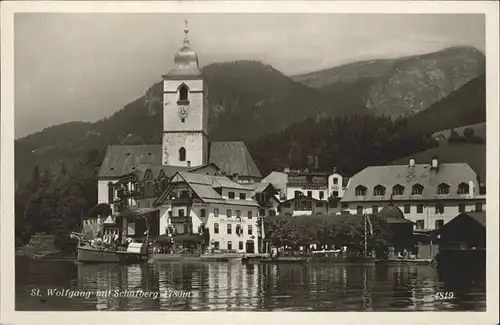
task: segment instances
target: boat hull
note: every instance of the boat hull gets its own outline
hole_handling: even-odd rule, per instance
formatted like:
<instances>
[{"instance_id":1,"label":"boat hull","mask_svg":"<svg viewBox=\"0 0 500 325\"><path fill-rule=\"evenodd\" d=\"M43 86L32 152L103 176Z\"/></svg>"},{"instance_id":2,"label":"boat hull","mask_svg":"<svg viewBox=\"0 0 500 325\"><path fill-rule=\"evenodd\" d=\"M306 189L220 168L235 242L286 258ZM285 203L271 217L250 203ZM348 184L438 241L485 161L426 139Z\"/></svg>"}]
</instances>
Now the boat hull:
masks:
<instances>
[{"instance_id":1,"label":"boat hull","mask_svg":"<svg viewBox=\"0 0 500 325\"><path fill-rule=\"evenodd\" d=\"M148 254L126 252L98 250L90 248L83 247L79 247L77 260L80 262L89 263L136 263L147 262L148 258Z\"/></svg>"}]
</instances>

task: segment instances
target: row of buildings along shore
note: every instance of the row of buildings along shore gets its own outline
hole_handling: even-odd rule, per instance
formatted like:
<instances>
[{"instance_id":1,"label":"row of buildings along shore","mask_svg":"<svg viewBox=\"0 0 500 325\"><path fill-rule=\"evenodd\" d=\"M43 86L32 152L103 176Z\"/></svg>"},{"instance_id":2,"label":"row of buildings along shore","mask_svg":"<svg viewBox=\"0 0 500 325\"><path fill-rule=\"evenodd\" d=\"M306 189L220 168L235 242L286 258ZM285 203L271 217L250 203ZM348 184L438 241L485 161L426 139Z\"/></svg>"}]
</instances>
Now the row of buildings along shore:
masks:
<instances>
[{"instance_id":1,"label":"row of buildings along shore","mask_svg":"<svg viewBox=\"0 0 500 325\"><path fill-rule=\"evenodd\" d=\"M163 117L162 144L142 145L110 145L100 169L98 183L98 203L111 204L113 215L104 221L99 218L94 222L116 223L126 237L141 237L147 230L150 236L158 237L165 236L182 243L187 247L209 233L211 249L252 253L263 252L264 233L263 219L277 215L291 217L312 215L361 214L375 214L388 205L395 205L406 219L414 223L414 231L431 231L440 228L462 212L484 211L486 202L484 182L467 163L441 163L437 157L423 164L409 158L407 165L371 166L350 177L338 173L334 168L329 172L319 172L313 166L308 170L294 170L286 168L282 171L275 171L263 177L243 141L212 142L208 140L208 85L199 67L197 55L191 48L186 27L184 41L174 58L175 67L163 76Z\"/></svg>"}]
</instances>

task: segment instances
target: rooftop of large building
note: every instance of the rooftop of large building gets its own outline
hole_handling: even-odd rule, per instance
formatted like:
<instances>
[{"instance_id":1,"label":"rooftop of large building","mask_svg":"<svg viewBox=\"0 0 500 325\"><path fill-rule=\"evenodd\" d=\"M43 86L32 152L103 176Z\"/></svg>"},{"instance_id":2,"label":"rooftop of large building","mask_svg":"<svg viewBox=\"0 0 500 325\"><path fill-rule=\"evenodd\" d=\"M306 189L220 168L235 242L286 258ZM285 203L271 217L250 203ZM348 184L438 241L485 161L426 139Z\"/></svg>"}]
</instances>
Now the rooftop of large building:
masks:
<instances>
[{"instance_id":1,"label":"rooftop of large building","mask_svg":"<svg viewBox=\"0 0 500 325\"><path fill-rule=\"evenodd\" d=\"M162 144L154 144L152 145L110 145L107 150L99 172L99 179L116 179L127 174L137 172L138 174L150 169L156 177L162 169L168 178L172 176L178 171L186 171L195 169L199 166L186 167L180 166L168 166L162 165ZM228 175L237 175L249 177L260 178L261 175L245 144L239 140L232 142L215 142L211 143L209 157L209 162L214 164Z\"/></svg>"},{"instance_id":2,"label":"rooftop of large building","mask_svg":"<svg viewBox=\"0 0 500 325\"><path fill-rule=\"evenodd\" d=\"M474 195L479 195L479 189L477 185L477 175L467 163L441 163L435 168L430 164L399 165L387 166L376 166L368 167L352 177L342 199L343 202L360 201L421 200L430 199L462 199L467 196L472 182L475 186L472 188ZM467 190L467 193L460 192L459 186ZM441 191L439 190L448 188L448 190Z\"/></svg>"}]
</instances>

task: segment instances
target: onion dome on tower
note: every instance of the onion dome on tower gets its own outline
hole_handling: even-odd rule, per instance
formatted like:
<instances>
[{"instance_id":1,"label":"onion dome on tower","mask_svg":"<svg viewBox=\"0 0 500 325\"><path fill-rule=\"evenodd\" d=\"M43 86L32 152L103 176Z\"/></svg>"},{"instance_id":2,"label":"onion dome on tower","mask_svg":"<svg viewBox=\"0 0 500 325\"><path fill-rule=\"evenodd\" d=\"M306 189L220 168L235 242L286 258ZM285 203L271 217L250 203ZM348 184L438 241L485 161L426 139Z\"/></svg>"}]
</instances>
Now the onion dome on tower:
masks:
<instances>
[{"instance_id":1,"label":"onion dome on tower","mask_svg":"<svg viewBox=\"0 0 500 325\"><path fill-rule=\"evenodd\" d=\"M200 68L199 70L198 58L197 54L192 50L190 46L190 42L188 38L189 29L188 28L187 21L186 19L184 29L185 37L183 42L183 46L179 49L175 55L174 59L175 67L164 76L169 79L173 79L176 77L182 79L188 77L198 77L202 74Z\"/></svg>"}]
</instances>

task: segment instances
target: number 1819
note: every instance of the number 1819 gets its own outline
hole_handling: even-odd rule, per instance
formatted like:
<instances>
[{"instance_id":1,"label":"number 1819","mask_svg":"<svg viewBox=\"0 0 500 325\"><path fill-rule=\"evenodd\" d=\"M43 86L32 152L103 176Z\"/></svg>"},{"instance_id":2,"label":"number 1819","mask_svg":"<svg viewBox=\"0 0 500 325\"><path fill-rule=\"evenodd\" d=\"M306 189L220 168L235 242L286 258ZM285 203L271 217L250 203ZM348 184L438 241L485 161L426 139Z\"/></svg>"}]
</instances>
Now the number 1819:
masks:
<instances>
[{"instance_id":1,"label":"number 1819","mask_svg":"<svg viewBox=\"0 0 500 325\"><path fill-rule=\"evenodd\" d=\"M438 292L434 295L434 299L439 300L449 300L454 298L454 293L452 292Z\"/></svg>"}]
</instances>

